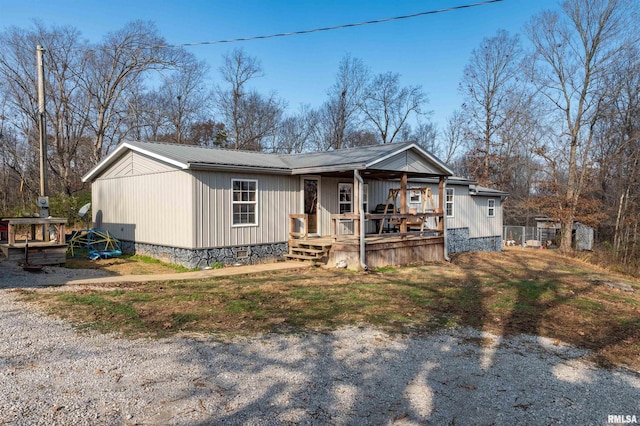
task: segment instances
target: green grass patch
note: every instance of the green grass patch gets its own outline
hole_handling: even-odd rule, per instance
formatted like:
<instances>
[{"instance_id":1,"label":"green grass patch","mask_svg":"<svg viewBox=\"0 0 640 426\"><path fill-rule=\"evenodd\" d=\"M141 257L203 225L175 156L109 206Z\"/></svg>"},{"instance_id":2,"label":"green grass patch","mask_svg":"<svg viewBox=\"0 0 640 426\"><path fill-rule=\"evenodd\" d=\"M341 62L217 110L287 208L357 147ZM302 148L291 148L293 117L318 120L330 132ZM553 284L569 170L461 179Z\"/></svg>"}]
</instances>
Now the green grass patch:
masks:
<instances>
[{"instance_id":1,"label":"green grass patch","mask_svg":"<svg viewBox=\"0 0 640 426\"><path fill-rule=\"evenodd\" d=\"M596 313L603 312L605 308L604 307L603 303L597 301L585 299L574 299L569 302L570 303L581 311L587 313Z\"/></svg>"},{"instance_id":2,"label":"green grass patch","mask_svg":"<svg viewBox=\"0 0 640 426\"><path fill-rule=\"evenodd\" d=\"M398 269L394 267L388 266L384 267L379 267L375 269L375 272L382 273L393 273L398 271Z\"/></svg>"}]
</instances>

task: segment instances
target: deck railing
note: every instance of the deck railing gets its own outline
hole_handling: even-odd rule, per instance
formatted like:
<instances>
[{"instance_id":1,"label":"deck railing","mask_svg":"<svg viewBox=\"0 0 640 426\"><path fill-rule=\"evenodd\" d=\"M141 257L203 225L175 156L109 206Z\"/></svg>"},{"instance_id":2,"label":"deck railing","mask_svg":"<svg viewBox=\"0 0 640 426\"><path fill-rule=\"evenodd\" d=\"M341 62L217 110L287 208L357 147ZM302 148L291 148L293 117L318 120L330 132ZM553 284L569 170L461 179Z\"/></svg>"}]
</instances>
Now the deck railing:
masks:
<instances>
[{"instance_id":1,"label":"deck railing","mask_svg":"<svg viewBox=\"0 0 640 426\"><path fill-rule=\"evenodd\" d=\"M289 234L290 238L300 238L306 239L308 236L308 225L309 221L308 218L309 214L289 214L290 222L289 230L290 228ZM296 227L296 223L298 220L301 223L299 228ZM300 231L295 231L296 229L300 229Z\"/></svg>"},{"instance_id":2,"label":"deck railing","mask_svg":"<svg viewBox=\"0 0 640 426\"><path fill-rule=\"evenodd\" d=\"M425 213L395 213L381 214L369 213L365 214L365 220L373 221L376 225L376 232L372 235L379 235L392 232L394 236L414 235L425 236L439 236L443 235L443 229L442 224L443 214L438 212L427 212ZM340 235L338 232L338 225L341 221L348 220L353 220L353 230L351 235L359 235L360 229L360 215L354 214L331 214L332 226L332 235L334 238ZM429 218L434 218L435 224L435 228L429 227ZM400 232L403 228L407 231ZM366 234L371 236L371 233Z\"/></svg>"},{"instance_id":3,"label":"deck railing","mask_svg":"<svg viewBox=\"0 0 640 426\"><path fill-rule=\"evenodd\" d=\"M426 237L429 236L443 236L443 214L439 212L428 212L424 213L395 213L381 214L369 213L365 214L365 220L375 222L375 233L368 232L367 235L381 235L384 233L395 236L403 236L414 235ZM360 215L351 213L344 214L331 214L331 220L332 224L331 235L334 239L343 236L356 236L360 234ZM308 214L289 214L290 222L290 228L289 236L293 239L298 238L307 239L309 234L308 229ZM344 227L340 230L340 222L348 221L354 225L348 228ZM429 218L434 218L435 228L429 226ZM345 229L349 232L339 232ZM399 232L403 229L407 230L404 232Z\"/></svg>"}]
</instances>

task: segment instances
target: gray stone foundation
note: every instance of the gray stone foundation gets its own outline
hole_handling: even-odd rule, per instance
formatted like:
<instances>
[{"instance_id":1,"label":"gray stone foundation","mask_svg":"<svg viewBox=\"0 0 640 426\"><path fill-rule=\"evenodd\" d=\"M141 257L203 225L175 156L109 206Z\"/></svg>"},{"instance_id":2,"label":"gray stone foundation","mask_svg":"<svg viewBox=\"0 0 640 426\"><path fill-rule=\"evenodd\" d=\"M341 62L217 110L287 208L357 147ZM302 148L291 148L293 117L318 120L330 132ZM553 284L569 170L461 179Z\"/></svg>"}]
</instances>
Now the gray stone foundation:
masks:
<instances>
[{"instance_id":1,"label":"gray stone foundation","mask_svg":"<svg viewBox=\"0 0 640 426\"><path fill-rule=\"evenodd\" d=\"M200 268L211 267L218 263L223 265L238 264L252 264L263 263L281 260L284 254L288 253L288 243L277 243L246 246L200 249L187 249L124 241L120 241L123 253L148 256L165 262L182 265L188 268Z\"/></svg>"},{"instance_id":2,"label":"gray stone foundation","mask_svg":"<svg viewBox=\"0 0 640 426\"><path fill-rule=\"evenodd\" d=\"M502 251L502 236L493 236L477 238L469 238L469 228L447 229L447 249L448 253L458 253L472 251Z\"/></svg>"}]
</instances>

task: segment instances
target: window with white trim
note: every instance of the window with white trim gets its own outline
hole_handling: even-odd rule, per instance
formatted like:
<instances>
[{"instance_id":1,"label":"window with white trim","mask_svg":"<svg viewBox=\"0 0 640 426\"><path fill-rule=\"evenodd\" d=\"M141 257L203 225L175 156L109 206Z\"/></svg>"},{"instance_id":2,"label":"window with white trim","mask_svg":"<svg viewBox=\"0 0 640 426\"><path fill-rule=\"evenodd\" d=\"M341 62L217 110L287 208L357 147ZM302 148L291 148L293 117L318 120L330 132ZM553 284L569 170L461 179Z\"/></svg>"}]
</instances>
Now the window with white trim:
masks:
<instances>
[{"instance_id":1,"label":"window with white trim","mask_svg":"<svg viewBox=\"0 0 640 426\"><path fill-rule=\"evenodd\" d=\"M233 226L244 226L257 225L257 180L240 180L232 179L232 222Z\"/></svg>"},{"instance_id":2,"label":"window with white trim","mask_svg":"<svg viewBox=\"0 0 640 426\"><path fill-rule=\"evenodd\" d=\"M496 211L495 204L495 199L488 199L488 217L495 217L495 209Z\"/></svg>"},{"instance_id":3,"label":"window with white trim","mask_svg":"<svg viewBox=\"0 0 640 426\"><path fill-rule=\"evenodd\" d=\"M363 193L363 211L367 214L369 210L368 209L369 204L368 203L368 184L364 184Z\"/></svg>"},{"instance_id":4,"label":"window with white trim","mask_svg":"<svg viewBox=\"0 0 640 426\"><path fill-rule=\"evenodd\" d=\"M338 186L339 197L338 201L339 205L339 214L352 213L353 211L353 183L339 183Z\"/></svg>"},{"instance_id":5,"label":"window with white trim","mask_svg":"<svg viewBox=\"0 0 640 426\"><path fill-rule=\"evenodd\" d=\"M447 217L453 217L454 215L454 189L452 188L446 188L445 207L445 213Z\"/></svg>"},{"instance_id":6,"label":"window with white trim","mask_svg":"<svg viewBox=\"0 0 640 426\"><path fill-rule=\"evenodd\" d=\"M422 202L421 190L411 190L410 188L409 197L409 202L412 204L418 204Z\"/></svg>"}]
</instances>

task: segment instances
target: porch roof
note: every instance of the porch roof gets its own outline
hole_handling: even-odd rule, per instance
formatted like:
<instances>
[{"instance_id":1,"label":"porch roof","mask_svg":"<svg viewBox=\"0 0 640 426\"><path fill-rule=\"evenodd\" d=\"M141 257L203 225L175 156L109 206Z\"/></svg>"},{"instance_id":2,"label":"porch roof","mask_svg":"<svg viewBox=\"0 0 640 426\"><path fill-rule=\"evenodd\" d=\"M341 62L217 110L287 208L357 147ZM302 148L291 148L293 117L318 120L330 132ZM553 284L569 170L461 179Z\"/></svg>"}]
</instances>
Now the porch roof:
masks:
<instances>
[{"instance_id":1,"label":"porch roof","mask_svg":"<svg viewBox=\"0 0 640 426\"><path fill-rule=\"evenodd\" d=\"M452 172L441 160L413 143L397 143L323 152L292 154L274 154L165 143L130 141L125 141L83 177L83 181L93 181L114 162L128 151L134 151L181 169L202 170L241 171L295 175L313 174L332 175L352 174L355 169L363 171L363 176L370 178L395 178L405 173L409 176L452 176Z\"/></svg>"}]
</instances>

